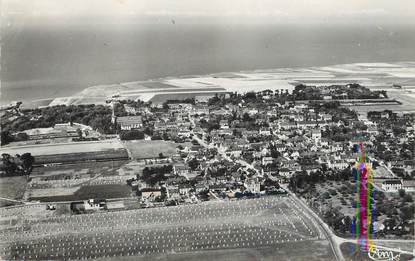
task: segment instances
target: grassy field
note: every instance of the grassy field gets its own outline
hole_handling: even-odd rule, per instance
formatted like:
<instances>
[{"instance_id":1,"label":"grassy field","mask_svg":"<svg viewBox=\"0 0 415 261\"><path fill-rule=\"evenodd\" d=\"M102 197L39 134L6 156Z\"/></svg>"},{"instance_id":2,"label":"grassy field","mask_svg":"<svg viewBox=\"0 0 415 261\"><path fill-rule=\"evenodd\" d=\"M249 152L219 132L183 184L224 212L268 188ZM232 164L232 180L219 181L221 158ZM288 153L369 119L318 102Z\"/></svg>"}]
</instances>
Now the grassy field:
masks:
<instances>
[{"instance_id":1,"label":"grassy field","mask_svg":"<svg viewBox=\"0 0 415 261\"><path fill-rule=\"evenodd\" d=\"M163 153L164 156L170 156L176 153L176 147L179 145L172 142L163 141L159 140L154 141L137 140L133 141L125 141L123 142L125 146L130 152L133 159L137 159L156 158L159 156L159 153Z\"/></svg>"},{"instance_id":2,"label":"grassy field","mask_svg":"<svg viewBox=\"0 0 415 261\"><path fill-rule=\"evenodd\" d=\"M0 178L0 197L8 198L13 199L22 199L26 187L27 181L27 180L25 176L17 176L15 177L4 177Z\"/></svg>"}]
</instances>

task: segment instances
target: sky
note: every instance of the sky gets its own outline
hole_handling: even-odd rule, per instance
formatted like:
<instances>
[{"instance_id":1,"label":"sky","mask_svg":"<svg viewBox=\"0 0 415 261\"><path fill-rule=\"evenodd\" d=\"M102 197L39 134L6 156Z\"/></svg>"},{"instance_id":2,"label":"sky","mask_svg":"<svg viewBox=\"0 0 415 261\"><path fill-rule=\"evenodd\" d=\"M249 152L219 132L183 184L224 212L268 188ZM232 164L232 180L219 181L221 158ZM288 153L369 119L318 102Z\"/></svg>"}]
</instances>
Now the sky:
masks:
<instances>
[{"instance_id":1,"label":"sky","mask_svg":"<svg viewBox=\"0 0 415 261\"><path fill-rule=\"evenodd\" d=\"M1 0L2 19L12 18L17 19L23 19L62 18L75 20L81 17L99 17L110 22L115 22L119 19L130 17L142 18L155 17L166 17L174 19L190 20L194 22L210 20L218 22L239 21L274 23L282 23L286 22L303 23L317 22L328 23L375 23L379 24L386 23L415 24L415 0Z\"/></svg>"}]
</instances>

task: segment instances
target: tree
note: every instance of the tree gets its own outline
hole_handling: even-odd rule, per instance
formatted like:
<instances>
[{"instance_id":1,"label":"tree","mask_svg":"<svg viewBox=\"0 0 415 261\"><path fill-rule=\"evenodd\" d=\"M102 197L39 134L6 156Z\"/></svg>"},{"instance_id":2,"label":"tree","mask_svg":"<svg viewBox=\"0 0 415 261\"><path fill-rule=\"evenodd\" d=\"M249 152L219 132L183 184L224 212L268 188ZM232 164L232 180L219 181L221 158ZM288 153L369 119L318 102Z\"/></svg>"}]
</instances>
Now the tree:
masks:
<instances>
[{"instance_id":1,"label":"tree","mask_svg":"<svg viewBox=\"0 0 415 261\"><path fill-rule=\"evenodd\" d=\"M18 141L25 141L29 139L29 137L25 132L21 132L17 134L16 133L15 140Z\"/></svg>"},{"instance_id":2,"label":"tree","mask_svg":"<svg viewBox=\"0 0 415 261\"><path fill-rule=\"evenodd\" d=\"M199 162L196 158L192 158L188 163L189 167L193 170L195 170L199 167L200 163Z\"/></svg>"},{"instance_id":3,"label":"tree","mask_svg":"<svg viewBox=\"0 0 415 261\"><path fill-rule=\"evenodd\" d=\"M253 120L249 115L248 113L244 113L243 115L243 119L242 119L244 122L248 122Z\"/></svg>"},{"instance_id":4,"label":"tree","mask_svg":"<svg viewBox=\"0 0 415 261\"><path fill-rule=\"evenodd\" d=\"M9 131L1 131L1 145L4 145L9 143L13 141L13 137L11 136Z\"/></svg>"},{"instance_id":5,"label":"tree","mask_svg":"<svg viewBox=\"0 0 415 261\"><path fill-rule=\"evenodd\" d=\"M80 140L81 139L83 138L82 131L80 128L77 128L76 130Z\"/></svg>"},{"instance_id":6,"label":"tree","mask_svg":"<svg viewBox=\"0 0 415 261\"><path fill-rule=\"evenodd\" d=\"M17 165L12 161L12 157L8 154L7 153L3 153L2 156L2 161L3 165L2 168L5 172L7 176L8 175L15 174L15 172L17 169Z\"/></svg>"},{"instance_id":7,"label":"tree","mask_svg":"<svg viewBox=\"0 0 415 261\"><path fill-rule=\"evenodd\" d=\"M33 163L35 162L35 158L30 154L32 153L25 153L21 155L20 159L22 160L22 164L23 170L26 175L29 175L33 168Z\"/></svg>"},{"instance_id":8,"label":"tree","mask_svg":"<svg viewBox=\"0 0 415 261\"><path fill-rule=\"evenodd\" d=\"M409 206L405 206L400 209L401 210L400 217L405 221L407 221L413 219L415 210L414 204L413 204Z\"/></svg>"},{"instance_id":9,"label":"tree","mask_svg":"<svg viewBox=\"0 0 415 261\"><path fill-rule=\"evenodd\" d=\"M405 194L403 197L403 202L406 202L404 203L409 202L413 202L413 199L411 195L409 194Z\"/></svg>"},{"instance_id":10,"label":"tree","mask_svg":"<svg viewBox=\"0 0 415 261\"><path fill-rule=\"evenodd\" d=\"M400 197L403 198L404 197L406 193L404 189L399 189L399 191L398 192Z\"/></svg>"}]
</instances>

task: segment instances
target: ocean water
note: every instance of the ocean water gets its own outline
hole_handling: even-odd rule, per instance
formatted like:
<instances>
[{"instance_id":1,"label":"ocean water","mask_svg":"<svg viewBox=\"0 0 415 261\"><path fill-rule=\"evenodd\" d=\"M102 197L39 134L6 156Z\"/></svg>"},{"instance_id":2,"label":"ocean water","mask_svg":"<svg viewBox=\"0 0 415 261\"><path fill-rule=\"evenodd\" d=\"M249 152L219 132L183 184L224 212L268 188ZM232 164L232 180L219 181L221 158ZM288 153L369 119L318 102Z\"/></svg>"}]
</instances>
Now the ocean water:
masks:
<instances>
[{"instance_id":1,"label":"ocean water","mask_svg":"<svg viewBox=\"0 0 415 261\"><path fill-rule=\"evenodd\" d=\"M415 60L415 28L408 26L327 26L311 25L307 26L269 25L190 25L173 23L162 25L137 24L125 25L110 25L106 24L82 26L76 25L29 26L18 28L2 28L1 82L1 103L18 100L25 101L71 95L89 86L165 77L233 71L288 67L319 66L345 63L364 62L386 62Z\"/></svg>"}]
</instances>

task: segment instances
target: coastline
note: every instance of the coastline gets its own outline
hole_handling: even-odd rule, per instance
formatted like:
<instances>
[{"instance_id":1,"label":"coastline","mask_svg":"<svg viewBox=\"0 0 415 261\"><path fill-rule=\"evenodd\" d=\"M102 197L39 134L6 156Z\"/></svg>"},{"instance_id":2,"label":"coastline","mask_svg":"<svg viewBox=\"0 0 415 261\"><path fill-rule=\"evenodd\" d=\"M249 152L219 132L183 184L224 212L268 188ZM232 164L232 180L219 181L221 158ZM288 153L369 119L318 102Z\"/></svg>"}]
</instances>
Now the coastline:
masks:
<instances>
[{"instance_id":1,"label":"coastline","mask_svg":"<svg viewBox=\"0 0 415 261\"><path fill-rule=\"evenodd\" d=\"M398 84L408 93L408 97L415 103L415 97L410 94L415 92L415 61L407 61L406 62L368 63L341 64L317 67L297 67L251 70L246 70L235 72L224 72L202 75L185 75L178 77L171 76L141 81L134 81L119 83L90 86L74 95L54 98L47 98L30 101L23 101L22 108L34 108L59 105L100 104L105 104L106 100L114 96L124 99L137 99L148 101L161 102L171 96L180 97L179 93L187 97L224 92L237 92L259 91L269 89L291 90L299 83L320 86L339 84L347 84L353 82L364 85L371 89L383 89L396 91L393 85Z\"/></svg>"}]
</instances>

